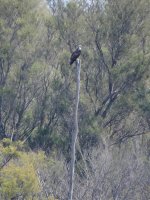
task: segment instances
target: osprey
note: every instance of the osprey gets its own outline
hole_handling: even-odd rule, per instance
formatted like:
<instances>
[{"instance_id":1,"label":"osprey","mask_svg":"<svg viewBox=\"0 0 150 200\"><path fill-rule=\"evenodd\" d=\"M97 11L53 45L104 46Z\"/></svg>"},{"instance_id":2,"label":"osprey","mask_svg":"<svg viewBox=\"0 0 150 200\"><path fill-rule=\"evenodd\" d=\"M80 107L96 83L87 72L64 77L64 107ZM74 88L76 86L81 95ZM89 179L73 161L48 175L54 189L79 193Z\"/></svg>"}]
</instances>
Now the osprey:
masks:
<instances>
[{"instance_id":1,"label":"osprey","mask_svg":"<svg viewBox=\"0 0 150 200\"><path fill-rule=\"evenodd\" d=\"M80 56L81 52L81 45L79 45L79 46L72 54L70 60L70 65L72 65L75 60L76 62L76 59Z\"/></svg>"}]
</instances>

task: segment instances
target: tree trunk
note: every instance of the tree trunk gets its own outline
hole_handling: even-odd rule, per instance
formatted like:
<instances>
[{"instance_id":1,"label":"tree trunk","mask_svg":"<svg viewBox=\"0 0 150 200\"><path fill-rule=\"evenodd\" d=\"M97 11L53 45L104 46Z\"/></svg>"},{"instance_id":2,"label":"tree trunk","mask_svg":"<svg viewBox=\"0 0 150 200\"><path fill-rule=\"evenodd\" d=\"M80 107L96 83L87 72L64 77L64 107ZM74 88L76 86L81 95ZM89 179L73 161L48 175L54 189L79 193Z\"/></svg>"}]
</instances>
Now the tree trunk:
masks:
<instances>
[{"instance_id":1,"label":"tree trunk","mask_svg":"<svg viewBox=\"0 0 150 200\"><path fill-rule=\"evenodd\" d=\"M77 59L76 64L76 72L77 70L76 79L77 77L76 82L76 97L75 102L74 119L74 131L72 133L71 150L71 158L70 175L70 182L69 189L68 200L72 200L73 196L74 180L75 163L76 155L76 143L78 132L78 108L79 102L80 86L80 70L81 66L80 61L81 60Z\"/></svg>"}]
</instances>

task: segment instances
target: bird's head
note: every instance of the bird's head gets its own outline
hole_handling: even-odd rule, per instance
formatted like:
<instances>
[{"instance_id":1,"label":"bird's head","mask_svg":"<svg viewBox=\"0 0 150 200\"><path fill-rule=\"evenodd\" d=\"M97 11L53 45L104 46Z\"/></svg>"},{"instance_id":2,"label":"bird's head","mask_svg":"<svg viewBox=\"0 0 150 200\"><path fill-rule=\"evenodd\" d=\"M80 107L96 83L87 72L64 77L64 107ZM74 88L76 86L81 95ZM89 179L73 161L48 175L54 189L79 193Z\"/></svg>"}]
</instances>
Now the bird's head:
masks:
<instances>
[{"instance_id":1,"label":"bird's head","mask_svg":"<svg viewBox=\"0 0 150 200\"><path fill-rule=\"evenodd\" d=\"M79 49L81 52L81 47L83 46L79 45L78 47L78 51Z\"/></svg>"}]
</instances>

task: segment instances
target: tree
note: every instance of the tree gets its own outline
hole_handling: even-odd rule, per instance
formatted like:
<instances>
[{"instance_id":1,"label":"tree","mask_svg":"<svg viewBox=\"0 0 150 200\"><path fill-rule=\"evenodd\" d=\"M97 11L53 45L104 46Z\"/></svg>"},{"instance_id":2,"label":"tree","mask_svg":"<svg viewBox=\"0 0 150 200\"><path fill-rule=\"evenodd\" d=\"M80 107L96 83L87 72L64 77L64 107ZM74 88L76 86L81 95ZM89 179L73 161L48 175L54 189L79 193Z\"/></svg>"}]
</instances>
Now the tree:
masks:
<instances>
[{"instance_id":1,"label":"tree","mask_svg":"<svg viewBox=\"0 0 150 200\"><path fill-rule=\"evenodd\" d=\"M78 109L79 103L80 87L80 76L81 64L79 59L77 59L76 64L76 94L75 106L74 113L74 129L72 133L71 146L71 155L70 172L70 183L68 195L68 200L72 200L73 198L74 181L75 179L75 169L76 153L76 146L79 129L78 126Z\"/></svg>"}]
</instances>

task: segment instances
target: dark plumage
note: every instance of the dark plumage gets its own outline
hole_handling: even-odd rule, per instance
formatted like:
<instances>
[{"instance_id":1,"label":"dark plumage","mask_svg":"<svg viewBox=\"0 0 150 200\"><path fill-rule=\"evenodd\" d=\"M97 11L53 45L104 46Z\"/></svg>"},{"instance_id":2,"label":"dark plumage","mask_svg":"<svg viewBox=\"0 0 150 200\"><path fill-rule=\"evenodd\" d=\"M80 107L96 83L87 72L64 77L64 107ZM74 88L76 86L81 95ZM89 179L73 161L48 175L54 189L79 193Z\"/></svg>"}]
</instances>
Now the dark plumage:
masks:
<instances>
[{"instance_id":1,"label":"dark plumage","mask_svg":"<svg viewBox=\"0 0 150 200\"><path fill-rule=\"evenodd\" d=\"M79 46L72 54L70 60L70 65L71 65L75 62L73 61L77 61L75 60L80 56L81 52L81 46Z\"/></svg>"}]
</instances>

